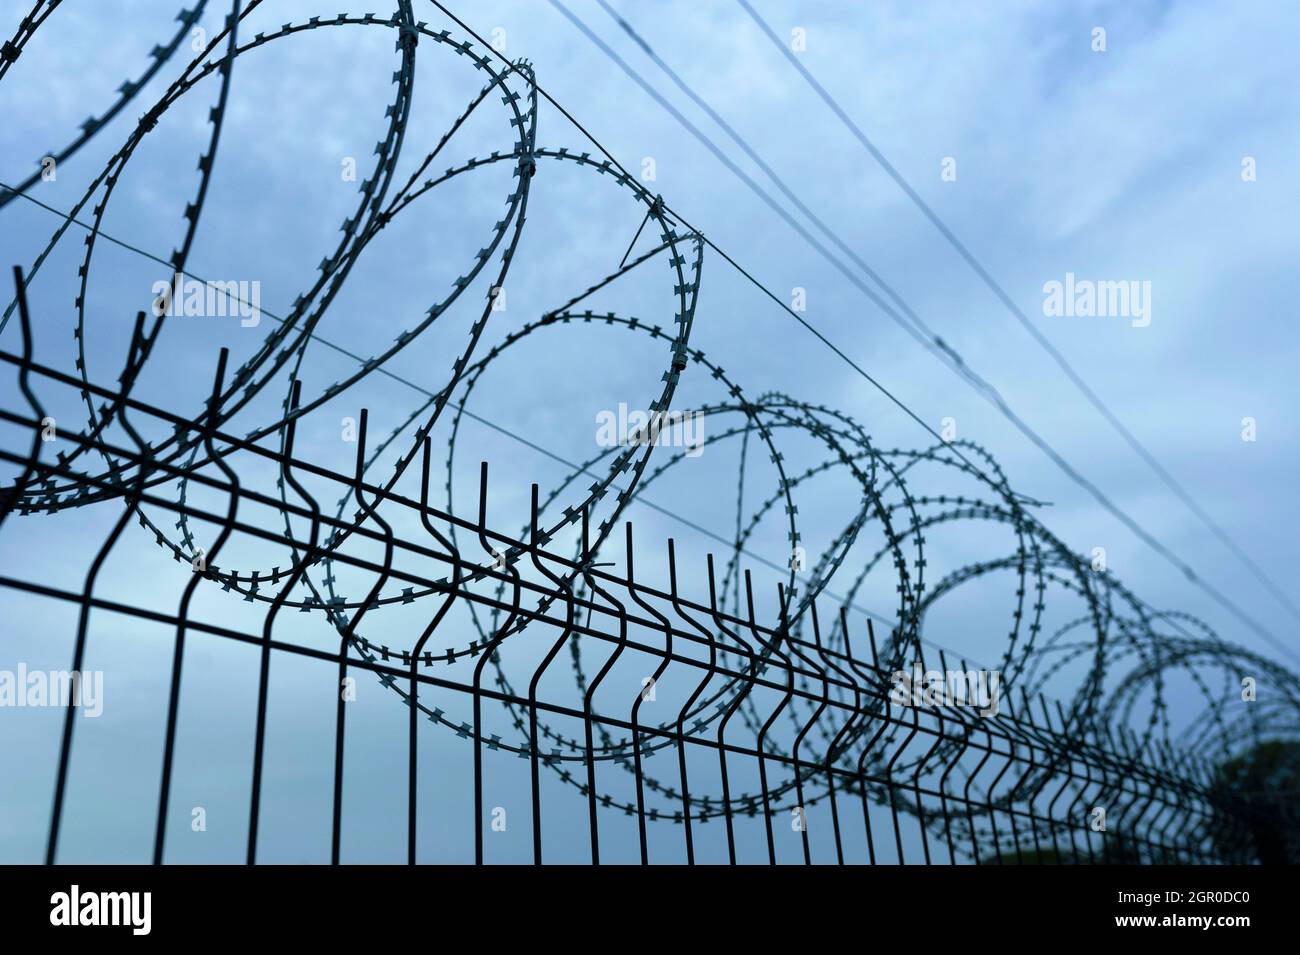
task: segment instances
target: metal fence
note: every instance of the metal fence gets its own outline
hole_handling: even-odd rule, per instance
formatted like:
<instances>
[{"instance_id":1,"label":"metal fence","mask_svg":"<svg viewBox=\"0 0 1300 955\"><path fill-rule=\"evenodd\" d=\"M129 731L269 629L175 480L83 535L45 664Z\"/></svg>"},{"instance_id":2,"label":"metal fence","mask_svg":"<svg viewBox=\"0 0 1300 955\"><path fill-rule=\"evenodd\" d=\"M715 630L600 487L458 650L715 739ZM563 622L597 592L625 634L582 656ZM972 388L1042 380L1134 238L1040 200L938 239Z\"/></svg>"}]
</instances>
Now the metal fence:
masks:
<instances>
[{"instance_id":1,"label":"metal fence","mask_svg":"<svg viewBox=\"0 0 1300 955\"><path fill-rule=\"evenodd\" d=\"M340 861L347 753L367 742L349 730L349 677L376 679L407 706L408 762L387 784L407 787L407 861L416 861L417 832L438 800L418 790L418 721L431 720L472 748L472 771L448 781L474 795L463 825L474 832L473 860L482 861L494 821L484 782L494 763L526 762L532 858L541 862L548 814L569 800L585 805L590 859L601 861L601 830L614 815L635 817L640 858L650 862L648 829L670 827L690 861L736 861L739 821L758 821L745 838L765 840L767 860L857 862L1211 862L1235 821L1215 792L1214 769L1196 757L1023 693L1006 695L993 715L962 705L899 705L890 676L914 661L949 664L896 632L878 641L871 622L857 626L843 607L821 620L815 600L793 621L791 594L780 584L776 619L760 620L749 575L744 578L745 614L720 609L714 567L680 569L669 542L667 590L641 584L632 567L599 567L585 545L569 556L551 547L536 521L518 538L486 526L488 471L483 465L477 521L429 505L430 440L424 439L420 497L412 499L365 480L366 416L361 417L356 474L337 474L295 457L292 413L281 451L152 408L116 390L87 386L131 435L148 422L174 428L176 449L198 457L178 463L141 441L122 447L93 432L58 431L58 458L42 455L44 411L33 387L83 389L81 381L7 352L0 361L16 371L30 407L0 411L3 421L31 433L31 444L0 451L21 473L5 499L6 520L29 520L68 507L111 507L120 512L106 538L85 554L86 576L80 592L5 575L0 586L79 608L71 672L83 671L97 614L124 614L175 629L160 770L154 861L164 862L177 724L187 647L199 640L238 641L260 651L245 858L256 862L270 672L282 656L301 655L336 667L333 790L318 796L331 804L331 860ZM95 577L132 524L159 510L174 515L188 548L159 539L177 561L172 612L146 609L99 590ZM67 706L50 819L47 860L57 861L67 782L75 758L76 708ZM235 628L191 612L192 597L204 586L257 606L263 626ZM290 566L259 573L227 567L222 557L240 537L273 543L294 556ZM241 484L225 459L237 451L274 466L285 498L269 497ZM383 611L415 603L426 622L413 641L398 646L376 638ZM330 647L278 635L277 621L292 611L326 619L338 642ZM303 483L309 476L356 503L354 514L330 516ZM707 574L711 602L691 602L678 593L680 573ZM363 595L344 596L334 586L349 569L374 581ZM709 824L726 832L711 856L696 847ZM93 451L116 465L96 473L76 467ZM251 515L268 508L284 516L283 530ZM190 489L179 497L159 492L162 485L181 479ZM214 541L205 552L192 543L201 526ZM224 506L192 504L204 489ZM396 535L393 526L422 526L421 535ZM481 636L464 642L466 613ZM631 523L625 525L626 555L635 553ZM148 351L139 323L134 356ZM213 390L219 395L225 370L223 352Z\"/></svg>"},{"instance_id":2,"label":"metal fence","mask_svg":"<svg viewBox=\"0 0 1300 955\"><path fill-rule=\"evenodd\" d=\"M150 652L168 661L154 727L136 727L122 744L159 784L144 858L169 862L194 807L178 803L180 736L197 649L214 644L244 647L255 688L245 714L233 697L203 712L250 728L248 742L202 754L206 769L248 792L238 836L246 862L263 861L286 817L265 811L275 756L276 675L295 660L313 663L315 682L288 702L327 705L308 722L329 727L333 761L325 785L295 790L300 814L323 808L329 861L353 858L358 804L403 795L405 846L390 861L545 861L1122 863L1294 860L1299 680L1278 664L1230 644L1190 614L1157 610L1049 532L978 444L939 437L930 449L882 449L852 416L772 391L755 398L691 342L706 251L723 254L610 156L537 144L543 105L582 128L538 87L531 67L419 21L409 0L388 17L340 14L247 31L264 5L239 1L174 80L162 73L207 7L201 0L152 51L149 64L49 160L63 162L105 129L155 80L164 88L68 213L43 206L61 220L0 320L19 319L22 347L0 354L18 389L3 393L1 457L9 468L0 515L0 546L12 557L31 544L18 528L63 520L64 567L84 568L79 587L56 579L40 561L9 560L0 583L10 618L55 607L75 610L69 674L80 675L121 619L165 635ZM140 376L172 316L139 314L115 382L89 373L87 290L108 242L185 278L206 204L237 63L245 53L339 31L389 31L398 60L371 169L361 171L355 207L311 281L242 365L221 351L204 404L143 400ZM532 490L530 520L515 534L488 520L490 477L482 466L474 519L451 508L451 455L471 391L502 356L566 325L635 336L665 362L647 409L652 430L693 375L722 398L694 412L725 423L706 442L741 446L735 532L717 565L635 541L625 510L691 454L656 450L644 431L574 467L559 491ZM364 357L320 337L320 322L372 241L442 185L490 169L511 173L503 205L463 274L393 343ZM537 169L558 166L616 189L633 210L628 251L604 279L493 340L486 333L520 243ZM391 436L369 441L362 411L350 474L294 449L300 423L388 365L459 302L477 315L441 386L393 378L419 394L418 406ZM216 86L195 188L170 259L106 233L104 214L141 145L172 110L195 101L206 78ZM942 597L1009 574L1012 620L999 670L969 665L931 643L922 622ZM77 274L74 374L37 360L25 291L74 230L86 231ZM417 50L465 67L482 88L406 178L397 173L412 114ZM65 859L71 779L112 779L124 763L82 747L76 692L66 701L52 771L46 861ZM926 533L962 522L989 522L1012 534L1011 552L930 579ZM590 298L636 270L667 262L672 284L661 325L589 308ZM832 470L849 478L842 530L809 562L795 495ZM476 109L500 103L510 128L506 146L433 174L434 162ZM0 81L50 21L60 0L38 0L0 50ZM304 399L304 350L317 341L352 363L343 379ZM777 521L793 557L756 562L749 546L762 521ZM897 593L896 613L871 616L856 602L874 569ZM925 466L974 483L974 494L920 493L908 481ZM768 498L744 499L746 462L767 457L773 472ZM1076 600L1079 614L1047 627L1049 590ZM403 745L371 779L357 756L390 746L396 732ZM0 209L20 197L34 203L40 172L0 191ZM149 568L143 587L104 572L120 562ZM84 409L83 427L46 413L45 401ZM796 462L777 438L809 439L814 457ZM1173 693L1187 693L1194 719L1171 718ZM267 413L242 437L233 430L245 409ZM382 721L360 714L378 686ZM434 429L449 441L447 460L434 462ZM53 641L65 636L48 616L34 615ZM745 563L779 571L757 585ZM171 558L165 573L144 552Z\"/></svg>"}]
</instances>

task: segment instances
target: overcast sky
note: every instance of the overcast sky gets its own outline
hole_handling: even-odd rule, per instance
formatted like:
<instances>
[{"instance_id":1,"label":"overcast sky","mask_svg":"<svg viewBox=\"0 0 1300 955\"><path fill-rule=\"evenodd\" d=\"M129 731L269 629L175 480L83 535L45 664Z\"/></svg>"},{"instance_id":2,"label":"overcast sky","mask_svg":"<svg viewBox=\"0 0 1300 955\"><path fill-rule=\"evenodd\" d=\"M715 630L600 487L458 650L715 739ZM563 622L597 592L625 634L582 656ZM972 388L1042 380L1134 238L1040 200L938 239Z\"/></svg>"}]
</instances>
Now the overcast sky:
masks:
<instances>
[{"instance_id":1,"label":"overcast sky","mask_svg":"<svg viewBox=\"0 0 1300 955\"><path fill-rule=\"evenodd\" d=\"M752 0L772 31L1081 378L1200 508L1295 603L1297 444L1295 299L1300 130L1295 102L1300 9L1280 3L808 3ZM737 2L608 2L670 69L748 144L780 181L1080 475L1258 625L1246 625L1106 509L963 379L853 284L584 33L575 17L825 245L831 245L713 119L689 98L596 0L479 0L450 8L510 58L530 60L539 82L601 145L691 223L783 302L806 289L806 320L925 423L985 447L1051 530L1081 555L1104 546L1109 567L1150 605L1199 615L1229 641L1294 666L1296 617L1118 433ZM356 186L339 175L351 157L365 176L393 94L393 30L326 28L271 43L238 59L216 168L189 270L210 279L259 281L262 307L284 316L356 206ZM173 0L106 0L58 9L0 86L0 181L15 185L103 109L177 27ZM773 390L851 414L881 447L926 448L932 436L712 250L706 251L692 341L753 397ZM377 239L320 329L324 337L365 357L376 353L438 301L484 243L514 182L505 163L442 186ZM666 350L624 333L564 329L537 335L474 395L473 411L575 462L591 456L596 414L656 395ZM506 312L487 333L491 343L606 275L632 239L643 211L608 180L551 162L537 171ZM169 111L124 174L103 222L105 232L164 258L177 246L218 87L208 79ZM165 271L131 251L97 248L87 330L91 376L117 374L131 319ZM195 413L222 344L243 362L273 325L188 330L142 382L141 393L179 413ZM472 422L465 424L455 481L473 489L480 458L491 461L501 523L518 528L532 480L548 489L568 473L554 460ZM422 43L400 182L478 91L483 78L462 58ZM38 357L72 371L75 281L83 233L70 230L32 280ZM407 386L369 379L303 430L303 450L346 472L354 449L337 441L337 418L368 404L377 433L391 432L425 397ZM30 194L68 211L183 64L179 54L116 120ZM694 475L646 496L725 538L735 527L735 451L707 451ZM1000 657L1012 603L1006 587L954 598L952 613L929 622L927 638L992 664ZM1149 291L1144 320L1044 314L1044 285L1074 280L1135 282ZM20 199L0 210L0 259L31 269L60 219ZM430 390L442 386L469 324L462 314L395 359L391 369ZM647 279L635 275L592 305L670 327L674 304L662 264ZM434 164L435 170L514 145L505 112L492 97ZM77 580L85 567L62 557L81 529L71 524L0 557ZM657 556L670 535L699 563L716 542L640 504L628 513ZM279 0L247 17L241 38L307 18L383 5ZM859 502L826 491L799 501L811 551L837 533ZM934 545L934 580L966 561L1006 553L973 533ZM356 363L314 346L303 368L307 395L343 378ZM597 149L553 109L539 114L538 145L594 153ZM726 392L687 375L682 404L720 401ZM754 551L785 564L780 524L755 536ZM0 30L7 38L27 3L3 0ZM432 4L416 0L417 17L461 35ZM229 4L210 0L199 24L214 33ZM250 431L283 396L282 388L244 419ZM0 348L16 350L17 326L0 331ZM888 614L885 585L865 606ZM754 501L773 492L757 478Z\"/></svg>"}]
</instances>

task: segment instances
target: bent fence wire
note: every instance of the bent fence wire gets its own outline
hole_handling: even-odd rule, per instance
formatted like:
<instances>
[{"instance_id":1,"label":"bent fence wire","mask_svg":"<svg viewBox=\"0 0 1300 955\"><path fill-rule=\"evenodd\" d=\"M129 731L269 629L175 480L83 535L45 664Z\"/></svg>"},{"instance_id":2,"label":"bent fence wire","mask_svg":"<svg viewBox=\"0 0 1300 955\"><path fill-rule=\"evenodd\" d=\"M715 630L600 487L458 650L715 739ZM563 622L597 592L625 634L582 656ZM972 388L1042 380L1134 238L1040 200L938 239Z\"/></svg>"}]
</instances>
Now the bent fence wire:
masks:
<instances>
[{"instance_id":1,"label":"bent fence wire","mask_svg":"<svg viewBox=\"0 0 1300 955\"><path fill-rule=\"evenodd\" d=\"M4 398L0 454L12 478L0 503L0 547L25 547L17 525L80 516L72 585L32 564L0 575L8 609L72 608L70 673L82 675L124 618L150 630L167 665L153 733L129 739L149 777L148 833L130 851L158 863L177 860L177 841L200 828L200 807L180 803L180 750L196 663L213 643L245 648L254 688L244 707L235 694L218 708L231 736L249 726L248 744L212 749L204 769L241 789L240 859L266 862L288 817L266 807L284 751L273 736L281 698L308 699L331 763L320 784L298 787L294 814L321 813L319 860L474 861L1145 863L1296 859L1294 738L1300 685L1286 669L1224 641L1194 616L1153 610L1108 571L1075 554L1037 519L982 447L953 439L921 451L880 449L849 415L771 391L755 399L691 343L706 244L614 160L536 144L539 90L528 63L507 64L417 20L408 0L388 19L343 14L270 28L239 44L237 29L261 3L234 1L222 27L141 119L61 224L28 275L14 270L21 349L0 351L18 389ZM88 371L86 290L97 245L121 242L102 231L104 212L135 149L203 78L221 81L182 241L165 264L181 279L205 204L236 62L247 51L328 27L392 28L397 36L393 102L356 210L317 276L248 360L234 368L226 348L213 357L209 397L189 416L142 400L137 386L170 316L138 314L122 370L111 385ZM547 496L533 484L528 525L513 534L489 521L489 466L482 465L473 520L451 507L451 454L475 384L504 353L564 327L630 334L668 353L649 428L692 374L723 396L695 412L722 424L704 442L742 447L735 536L718 566L636 542L625 509L700 448L665 452L637 435L579 465ZM491 167L514 170L504 212L466 274L387 350L365 359L320 339L318 324L369 242L441 183ZM641 226L609 277L488 346L481 343L517 249L535 176L543 161L600 177L630 195ZM464 295L495 257L500 265L445 386L425 391L402 427L374 442L360 412L353 469L338 472L296 446L301 422L389 363ZM395 174L410 112L416 51L432 48L472 65L486 85L402 186ZM928 642L922 620L947 594L1013 577L1011 630L996 678ZM76 375L37 359L26 290L56 244L75 227L87 232L75 306ZM73 778L95 787L120 769L83 744L75 692L67 700L53 762L45 861L65 859ZM673 272L672 329L582 307L585 298L656 259ZM995 522L1017 541L1012 552L927 582L926 532L969 522ZM847 500L848 523L816 559L806 563L794 495L831 470L849 475L860 494ZM511 147L418 182L471 113L498 98L510 115ZM761 585L743 563L760 521L778 519L796 557ZM60 162L105 127L174 54L207 1L200 0L145 73L56 157ZM314 340L357 362L345 379L304 399L304 349ZM169 573L150 565L148 594L104 573L113 563L144 564L136 524L169 559ZM359 846L356 831L391 810L400 793L404 850ZM898 603L893 618L867 616L855 603L871 571L890 576ZM0 53L1 81L60 1L41 0ZM776 490L746 511L743 469L760 448L772 464ZM977 483L976 495L915 494L907 482L927 469ZM241 437L233 428L238 412L282 386L274 414ZM1198 699L1200 716L1177 727L1168 710L1173 676ZM778 438L796 433L815 442L820 454L795 471ZM1047 632L1049 592L1079 603L1079 614ZM921 676L934 669L970 692L928 696ZM292 660L312 664L310 687L276 684ZM390 706L385 724L360 709L376 688ZM1067 672L1081 674L1061 700L1038 691ZM84 404L82 431L45 409ZM659 243L633 258L632 249L650 221ZM434 425L449 423L446 459L434 455ZM596 480L564 508L559 493L588 476ZM39 174L0 195L0 206L29 193ZM392 477L374 477L383 451L396 453ZM378 791L385 807L358 821ZM1238 695L1243 678L1262 692Z\"/></svg>"},{"instance_id":2,"label":"bent fence wire","mask_svg":"<svg viewBox=\"0 0 1300 955\"><path fill-rule=\"evenodd\" d=\"M602 820L611 813L635 815L641 859L648 859L648 827L671 826L692 862L701 827L722 826L726 860L737 860L737 819L760 819L769 861L792 833L803 861L1210 861L1234 819L1214 797L1212 771L1200 760L1022 694L988 716L961 706L901 707L892 701L890 677L906 651L896 634L880 645L870 624L855 628L843 607L826 622L809 603L806 624L792 626L784 587L777 621L755 619L751 580L745 579L747 615L685 600L678 592L678 568L669 543L667 591L640 584L630 566L605 570L586 546L570 557L551 550L536 522L518 539L485 526L488 468L482 470L478 521L458 517L428 505L431 443L425 438L419 500L365 481L366 415L362 413L355 474L336 474L293 456L295 419L289 417L284 451L272 450L38 365L29 356L2 353L0 360L17 371L29 409L0 411L4 421L32 432L28 449L4 448L3 458L23 469L5 501L5 517L75 506L116 505L122 512L90 560L79 592L6 576L0 585L80 607L72 672L83 670L95 613L119 612L175 628L153 859L163 861L185 646L197 640L234 640L260 649L246 860L256 862L269 674L277 656L296 654L331 663L343 688L350 674L370 674L408 704L407 859L415 860L420 811L417 720L430 720L460 737L473 752L473 772L453 783L474 790L464 826L474 832L473 858L481 862L494 815L484 799L485 769L493 760L526 759L530 786L528 813L534 859L541 862L549 801L584 800L591 860L599 861ZM182 568L171 613L132 606L96 589L96 573L134 522L156 507L174 514L188 541L200 525L214 542L205 553L171 545ZM174 429L177 446L200 458L180 465L142 441L123 448L94 433L58 431L65 448L55 461L41 460L43 411L32 383L87 389L133 436L148 418ZM190 598L202 584L237 592L264 605L262 628L236 629L191 613ZM436 608L413 644L400 649L364 636L381 607L417 602ZM338 693L331 809L331 859L339 861L347 748L367 743L348 731L348 693ZM293 554L293 565L261 574L225 567L220 558L239 535L280 544ZM338 632L338 645L328 649L274 636L275 618L287 610L321 613ZM69 705L60 746L47 859L55 861L77 723ZM271 462L287 499L271 498L243 486L224 459L237 450ZM351 600L307 576L313 566L340 577L339 565L360 569L375 579L362 600ZM329 516L301 481L321 478L358 508L351 517ZM455 647L448 615L455 606L487 617L483 638ZM565 696L538 689L567 648L576 681ZM650 691L662 685L690 688L666 719ZM69 462L93 450L116 464L98 475L76 469ZM148 349L140 318L127 383ZM162 484L180 479L195 488L178 499L158 492ZM512 667L511 650L527 640L531 670ZM285 515L283 531L252 517L268 507ZM567 795L543 794L544 773L568 783ZM192 505L199 488L214 491L225 506ZM821 805L825 829L814 842L812 809ZM220 395L227 357L222 351L212 393ZM1091 825L1096 806L1108 807L1106 828ZM622 683L623 693L598 695L603 682ZM859 849L859 859L845 858L850 830ZM706 570L711 595L718 592L711 559ZM425 530L425 534L398 536L394 525ZM630 684L611 676L620 665L634 677ZM602 660L594 675L579 661ZM635 553L629 523L626 554Z\"/></svg>"}]
</instances>

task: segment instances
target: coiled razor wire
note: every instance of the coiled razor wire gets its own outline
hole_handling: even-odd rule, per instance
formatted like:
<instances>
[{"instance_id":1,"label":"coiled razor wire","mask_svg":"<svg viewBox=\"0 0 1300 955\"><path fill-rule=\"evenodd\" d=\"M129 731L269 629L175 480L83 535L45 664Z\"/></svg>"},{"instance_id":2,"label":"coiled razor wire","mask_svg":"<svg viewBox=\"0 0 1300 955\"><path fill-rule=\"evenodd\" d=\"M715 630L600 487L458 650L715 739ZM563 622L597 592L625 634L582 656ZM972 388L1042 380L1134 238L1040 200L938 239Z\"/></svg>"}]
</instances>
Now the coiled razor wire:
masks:
<instances>
[{"instance_id":1,"label":"coiled razor wire","mask_svg":"<svg viewBox=\"0 0 1300 955\"><path fill-rule=\"evenodd\" d=\"M828 802L840 861L842 803L860 801L871 862L876 860L869 806L887 806L901 861L900 813L917 820L926 862L936 838L952 860L1003 861L1004 855L1082 861L1095 855L1085 813L1102 791L1126 827L1099 847L1109 861L1221 858L1231 828L1249 828L1259 805L1227 797L1211 763L1296 734L1300 702L1293 673L1222 639L1203 621L1182 612L1154 612L1110 572L1096 569L1045 527L984 447L957 440L918 450L881 448L851 415L774 391L753 397L691 342L706 256L703 237L676 224L660 199L612 162L569 149L538 146L538 86L526 60L501 69L489 53L415 18L411 0L390 15L315 17L241 39L239 28L262 0L234 1L222 27L145 112L29 267L3 317L20 316L23 352L0 357L16 368L27 409L0 415L34 431L32 447L0 451L22 471L3 499L3 519L115 501L125 506L78 595L7 577L3 585L82 603L74 670L83 658L96 571L132 519L190 573L174 622L177 629L154 860L162 861L184 637L187 628L253 641L263 647L248 856L255 861L270 651L308 652L272 638L277 615L290 609L325 622L338 642L338 670L366 669L406 704L410 717L410 859L416 851L415 723L422 716L475 747L476 858L483 860L483 751L530 761L535 855L541 860L540 774L544 768L589 802L594 861L600 813L636 815L645 860L647 821L682 825L693 861L692 826L723 819L735 862L734 817L762 816L774 860L772 819ZM169 265L184 274L204 210L239 57L310 31L348 27L393 30L397 62L383 136L337 244L252 356L232 370L222 350L210 398L191 416L141 403L131 392L168 322L160 311L138 317L116 389L88 367L86 302L106 210L132 157L167 112L212 76L220 82L195 192ZM461 424L477 387L501 357L551 336L624 331L666 358L649 414L666 415L685 376L716 388L721 400L689 410L714 423L703 445L739 447L734 538L719 569L709 557L707 605L681 595L672 543L666 593L635 579L631 524L624 524L625 573L606 572L600 559L628 508L700 450L660 448L647 430L582 462L544 495L534 486L530 521L511 537L486 526L487 470L483 466L475 520L459 514L451 478ZM308 346L365 250L394 219L430 204L440 185L503 164L514 180L481 250L419 320L314 396L303 397ZM485 336L523 234L533 187L545 166L559 163L627 191L658 240L596 283L493 342ZM294 456L297 423L389 364L459 303L479 311L444 381L369 449L363 409L355 472L337 473ZM979 720L958 706L900 707L889 692L891 675L925 659L924 619L945 595L974 587L995 600L1009 575L1011 621L999 668L1009 697L1002 712ZM776 620L760 620L745 556L768 520L781 520L792 554L804 550L796 501L800 490L832 474L851 483L838 533L806 563L792 558L778 587ZM86 208L89 218L74 300L75 376L46 367L32 357L26 288ZM404 182L396 174L412 112L417 52L462 63L483 76L482 87ZM695 687L673 719L643 722L638 691L627 718L595 711L595 695L628 647L657 659L652 684L671 667L697 672ZM672 277L671 327L584 306L587 300L632 273L666 261ZM928 581L927 534L975 522L1002 525L1009 550ZM200 0L140 75L53 157L62 162L110 124L172 60L207 4ZM467 119L497 100L510 135L509 149L431 171ZM87 410L85 430L58 435L71 448L42 461L42 407L30 381L78 390ZM890 574L899 601L880 644L869 621L870 659L852 645L850 619L873 571ZM188 607L199 585L266 608L260 637L195 622ZM54 17L61 0L42 0L0 48L0 82ZM283 565L238 570L215 562L234 534L266 541L288 553ZM527 631L560 634L524 690L511 679L512 650ZM427 606L428 625L406 646L372 636L385 609ZM278 416L240 437L228 432L232 419L277 382L287 386ZM1167 685L1176 674L1196 687L1206 716L1175 732L1168 714ZM541 678L566 648L581 711L538 698ZM688 752L698 746L718 753L720 789L688 786ZM279 474L273 497L242 484L235 463L249 457L273 463ZM337 705L333 856L338 861L345 706ZM56 850L73 723L68 711L48 851ZM614 766L634 783L635 799L597 790L597 765ZM471 629L442 650L430 649L453 608L464 608ZM1055 712L1037 689L1081 668L1085 674ZM276 507L284 519L279 531L239 519L240 502ZM929 483L959 477L978 491L940 496L908 490L919 474ZM1045 634L1048 594L1078 602L1074 619ZM749 462L761 447L771 465L774 485L755 501ZM1229 707L1244 673L1271 689L1253 707ZM732 788L728 758L756 761L759 789ZM331 513L310 493L301 475L340 485ZM229 500L225 514L196 507L189 494L196 484ZM339 571L354 568L374 577L366 593L342 593ZM484 725L482 702L500 703L513 739ZM414 573L400 558L414 554L446 565L442 577ZM393 532L394 516L417 520L428 538L418 542ZM784 452L796 435L821 450L796 465ZM150 445L133 419L171 428L171 436ZM474 720L458 719L445 699L468 692ZM651 774L644 763L659 752L678 757L667 773ZM0 195L0 208L34 186L37 173ZM444 461L435 462L432 435L440 424L448 435ZM663 647L632 639L632 629L662 633ZM481 305L465 295L482 278L491 288ZM585 649L614 647L597 668L587 661ZM361 556L351 544L382 548L382 561ZM400 493L403 477L420 485L418 501ZM566 533L578 534L571 555L554 548ZM206 548L197 521L220 529ZM575 717L585 725L581 737L563 729ZM396 455L391 474L374 473Z\"/></svg>"}]
</instances>

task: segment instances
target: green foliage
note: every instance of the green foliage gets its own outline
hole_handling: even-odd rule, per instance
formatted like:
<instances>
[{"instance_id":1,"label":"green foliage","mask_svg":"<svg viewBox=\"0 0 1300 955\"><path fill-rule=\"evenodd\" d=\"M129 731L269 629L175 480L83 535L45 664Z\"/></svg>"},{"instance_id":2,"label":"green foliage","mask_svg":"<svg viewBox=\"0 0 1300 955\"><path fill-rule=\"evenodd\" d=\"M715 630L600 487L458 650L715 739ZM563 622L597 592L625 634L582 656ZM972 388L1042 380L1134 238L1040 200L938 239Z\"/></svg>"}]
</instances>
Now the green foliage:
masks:
<instances>
[{"instance_id":1,"label":"green foliage","mask_svg":"<svg viewBox=\"0 0 1300 955\"><path fill-rule=\"evenodd\" d=\"M1220 815L1212 834L1214 849L1227 861L1236 863L1295 864L1300 862L1300 742L1267 741L1219 765L1211 790L1211 800Z\"/></svg>"}]
</instances>

